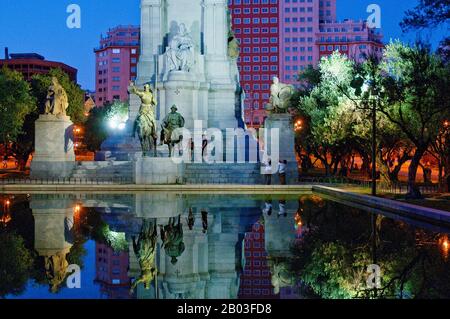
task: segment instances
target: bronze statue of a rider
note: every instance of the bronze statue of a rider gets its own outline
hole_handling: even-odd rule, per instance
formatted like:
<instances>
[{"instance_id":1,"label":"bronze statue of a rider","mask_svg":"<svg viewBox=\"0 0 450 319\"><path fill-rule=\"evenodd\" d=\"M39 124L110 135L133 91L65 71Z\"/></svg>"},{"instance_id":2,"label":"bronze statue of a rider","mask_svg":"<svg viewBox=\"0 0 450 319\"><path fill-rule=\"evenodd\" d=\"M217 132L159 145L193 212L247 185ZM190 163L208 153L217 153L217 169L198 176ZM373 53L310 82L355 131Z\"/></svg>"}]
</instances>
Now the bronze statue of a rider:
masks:
<instances>
[{"instance_id":1,"label":"bronze statue of a rider","mask_svg":"<svg viewBox=\"0 0 450 319\"><path fill-rule=\"evenodd\" d=\"M156 249L158 237L157 232L157 224L156 219L144 219L142 227L137 240L134 235L132 238L133 242L133 249L139 263L141 270L141 276L133 283L131 291L133 291L139 283L143 283L145 289L149 289L152 282L157 274L156 257Z\"/></svg>"},{"instance_id":2,"label":"bronze statue of a rider","mask_svg":"<svg viewBox=\"0 0 450 319\"><path fill-rule=\"evenodd\" d=\"M175 226L175 217L169 218L169 224L163 227L160 224L160 229L161 237L166 254L171 257L171 262L174 266L177 262L177 258L181 256L185 249L185 245L183 241L183 228L181 222L181 214L178 218L178 222Z\"/></svg>"},{"instance_id":3,"label":"bronze statue of a rider","mask_svg":"<svg viewBox=\"0 0 450 319\"><path fill-rule=\"evenodd\" d=\"M138 96L141 100L141 104L138 116L134 124L133 133L134 137L137 131L144 156L148 156L151 149L155 150L154 151L154 156L156 157L157 134L156 115L156 107L157 103L155 97L149 84L144 84L144 90L138 90L135 86L132 82L130 86L129 92Z\"/></svg>"},{"instance_id":4,"label":"bronze statue of a rider","mask_svg":"<svg viewBox=\"0 0 450 319\"><path fill-rule=\"evenodd\" d=\"M162 127L160 141L160 145L164 144L168 145L169 149L169 156L172 156L172 151L174 146L182 141L184 135L173 136L177 133L176 130L184 127L185 123L185 120L181 114L177 112L177 108L175 104L171 108L171 112L165 117L161 125Z\"/></svg>"}]
</instances>

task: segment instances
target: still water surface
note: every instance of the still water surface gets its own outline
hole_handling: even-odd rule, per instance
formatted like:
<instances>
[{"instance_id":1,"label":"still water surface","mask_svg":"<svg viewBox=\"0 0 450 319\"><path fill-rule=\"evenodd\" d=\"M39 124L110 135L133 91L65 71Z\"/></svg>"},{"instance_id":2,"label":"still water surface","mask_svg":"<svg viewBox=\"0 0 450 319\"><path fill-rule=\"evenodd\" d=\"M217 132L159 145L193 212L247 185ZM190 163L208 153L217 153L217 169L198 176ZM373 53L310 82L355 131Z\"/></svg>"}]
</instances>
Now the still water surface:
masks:
<instances>
[{"instance_id":1,"label":"still water surface","mask_svg":"<svg viewBox=\"0 0 450 319\"><path fill-rule=\"evenodd\" d=\"M6 195L0 197L0 298L137 298L141 299L212 298L228 299L243 298L273 299L296 298L450 298L449 229L417 222L381 212L364 210L311 194L287 195L184 195L169 193L138 193L128 194Z\"/></svg>"}]
</instances>

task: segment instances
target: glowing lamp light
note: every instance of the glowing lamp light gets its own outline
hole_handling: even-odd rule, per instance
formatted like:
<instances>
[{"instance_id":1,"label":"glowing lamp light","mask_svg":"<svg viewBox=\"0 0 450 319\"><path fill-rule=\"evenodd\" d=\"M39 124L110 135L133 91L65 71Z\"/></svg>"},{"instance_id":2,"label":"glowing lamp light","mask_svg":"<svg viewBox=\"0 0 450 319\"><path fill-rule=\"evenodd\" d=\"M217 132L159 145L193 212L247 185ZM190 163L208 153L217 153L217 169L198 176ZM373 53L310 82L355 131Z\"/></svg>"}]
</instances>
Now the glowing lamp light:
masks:
<instances>
[{"instance_id":1,"label":"glowing lamp light","mask_svg":"<svg viewBox=\"0 0 450 319\"><path fill-rule=\"evenodd\" d=\"M296 121L294 125L294 129L295 131L299 131L303 129L302 124L303 124L302 119L301 121L300 119Z\"/></svg>"},{"instance_id":2,"label":"glowing lamp light","mask_svg":"<svg viewBox=\"0 0 450 319\"><path fill-rule=\"evenodd\" d=\"M450 242L447 235L444 235L439 239L439 243L442 253L445 259L446 258L447 258L449 254L450 246Z\"/></svg>"},{"instance_id":3,"label":"glowing lamp light","mask_svg":"<svg viewBox=\"0 0 450 319\"><path fill-rule=\"evenodd\" d=\"M112 118L111 121L110 119L108 124L111 129L116 129L118 126L119 125L115 118Z\"/></svg>"},{"instance_id":4,"label":"glowing lamp light","mask_svg":"<svg viewBox=\"0 0 450 319\"><path fill-rule=\"evenodd\" d=\"M6 200L6 205L10 205L10 201L8 200Z\"/></svg>"},{"instance_id":5,"label":"glowing lamp light","mask_svg":"<svg viewBox=\"0 0 450 319\"><path fill-rule=\"evenodd\" d=\"M442 242L442 248L447 251L449 250L450 246L450 244L447 238L445 238Z\"/></svg>"}]
</instances>

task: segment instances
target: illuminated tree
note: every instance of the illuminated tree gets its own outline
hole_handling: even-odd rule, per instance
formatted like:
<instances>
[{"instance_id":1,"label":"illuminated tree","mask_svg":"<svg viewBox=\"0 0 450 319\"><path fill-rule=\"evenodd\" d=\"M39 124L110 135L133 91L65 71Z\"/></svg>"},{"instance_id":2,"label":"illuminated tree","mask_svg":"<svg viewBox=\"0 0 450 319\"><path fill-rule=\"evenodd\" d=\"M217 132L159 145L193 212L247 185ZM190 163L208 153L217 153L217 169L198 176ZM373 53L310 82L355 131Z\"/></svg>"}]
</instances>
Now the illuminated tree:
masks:
<instances>
[{"instance_id":1,"label":"illuminated tree","mask_svg":"<svg viewBox=\"0 0 450 319\"><path fill-rule=\"evenodd\" d=\"M102 144L111 133L110 122L114 121L118 123L122 123L126 122L128 115L129 104L117 100L102 107L96 107L91 110L88 118L85 124L86 131L85 140L88 150L92 151L96 151L100 150Z\"/></svg>"},{"instance_id":2,"label":"illuminated tree","mask_svg":"<svg viewBox=\"0 0 450 319\"><path fill-rule=\"evenodd\" d=\"M379 111L398 127L402 132L416 147L410 163L408 175L408 196L414 198L420 197L420 193L416 184L416 176L420 161L432 142L436 140L444 120L449 117L450 109L450 69L449 65L445 65L440 57L430 52L429 47L419 44L412 47L405 46L398 42L387 45L382 67L386 74L384 81L384 88L388 103L379 105Z\"/></svg>"}]
</instances>

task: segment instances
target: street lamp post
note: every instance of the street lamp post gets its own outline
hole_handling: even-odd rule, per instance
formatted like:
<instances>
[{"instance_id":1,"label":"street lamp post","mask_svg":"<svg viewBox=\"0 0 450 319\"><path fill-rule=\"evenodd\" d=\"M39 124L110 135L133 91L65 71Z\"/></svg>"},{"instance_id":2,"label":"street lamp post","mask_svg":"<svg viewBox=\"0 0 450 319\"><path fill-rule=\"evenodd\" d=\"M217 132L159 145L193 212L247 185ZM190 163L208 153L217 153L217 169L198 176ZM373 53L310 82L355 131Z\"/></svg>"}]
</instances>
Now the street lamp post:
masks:
<instances>
[{"instance_id":1,"label":"street lamp post","mask_svg":"<svg viewBox=\"0 0 450 319\"><path fill-rule=\"evenodd\" d=\"M372 108L372 193L371 191L372 196L376 196L377 191L377 187L376 183L377 179L376 172L376 129L377 131L376 122L376 101L374 100L371 102L373 103Z\"/></svg>"},{"instance_id":2,"label":"street lamp post","mask_svg":"<svg viewBox=\"0 0 450 319\"><path fill-rule=\"evenodd\" d=\"M253 93L251 90L249 93L249 98L250 114L250 119L251 117L250 122L252 128L254 123L253 118L254 109L253 106Z\"/></svg>"}]
</instances>

